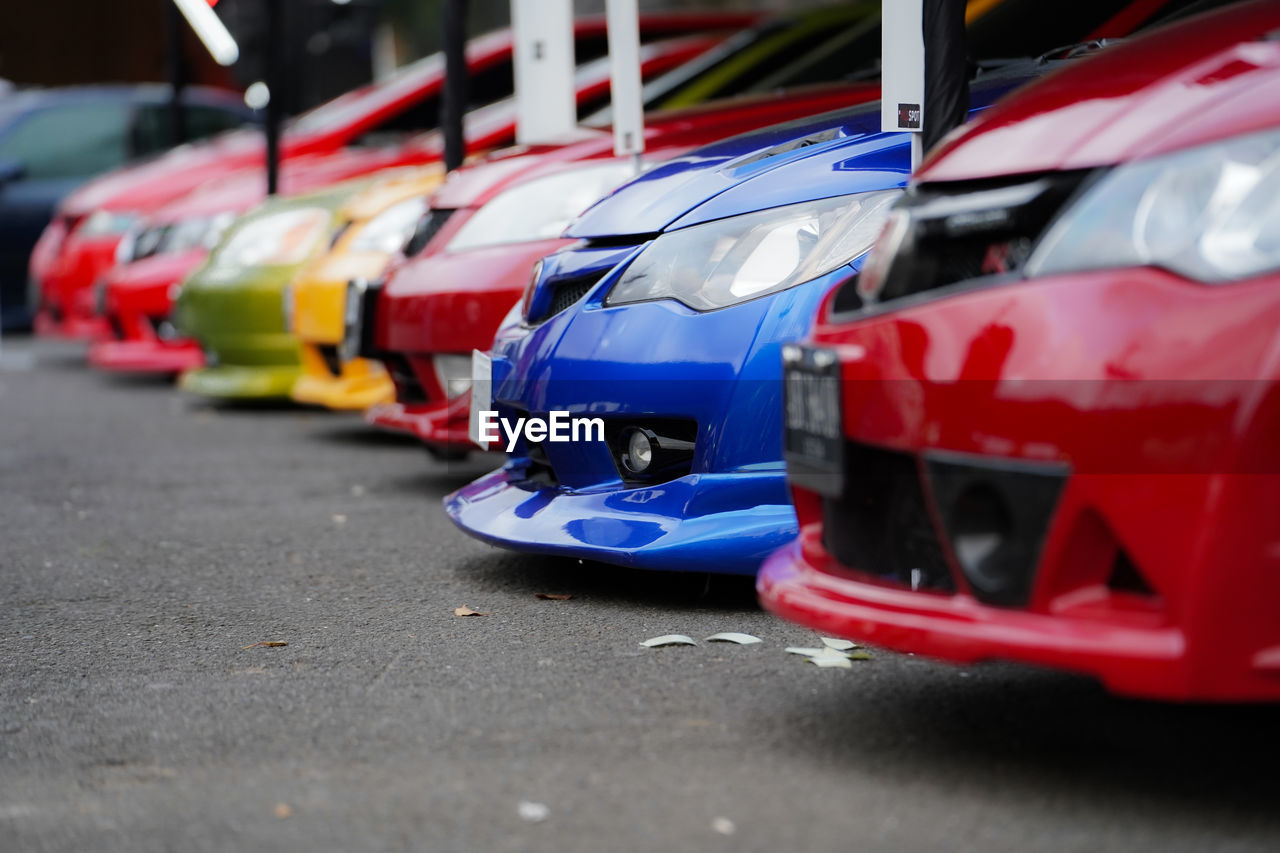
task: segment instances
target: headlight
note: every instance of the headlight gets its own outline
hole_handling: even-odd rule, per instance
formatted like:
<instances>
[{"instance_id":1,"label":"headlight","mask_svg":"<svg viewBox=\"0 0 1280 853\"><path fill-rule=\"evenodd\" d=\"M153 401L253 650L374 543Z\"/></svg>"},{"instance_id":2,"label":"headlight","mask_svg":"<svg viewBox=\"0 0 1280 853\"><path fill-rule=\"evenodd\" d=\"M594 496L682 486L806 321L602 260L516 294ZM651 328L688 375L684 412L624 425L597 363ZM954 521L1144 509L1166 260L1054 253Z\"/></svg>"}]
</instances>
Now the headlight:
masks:
<instances>
[{"instance_id":1,"label":"headlight","mask_svg":"<svg viewBox=\"0 0 1280 853\"><path fill-rule=\"evenodd\" d=\"M818 277L857 259L868 250L886 220L890 206L902 195L899 189L849 195L780 207L684 228L661 236L642 252L610 292L605 304L613 305L672 298L695 310L708 312L786 289Z\"/></svg>"},{"instance_id":2,"label":"headlight","mask_svg":"<svg viewBox=\"0 0 1280 853\"><path fill-rule=\"evenodd\" d=\"M104 210L98 210L89 216L77 230L78 237L89 238L124 235L138 222L137 214Z\"/></svg>"},{"instance_id":3,"label":"headlight","mask_svg":"<svg viewBox=\"0 0 1280 853\"><path fill-rule=\"evenodd\" d=\"M1280 267L1280 133L1268 131L1120 166L1099 181L1062 215L1038 246L1026 265L1029 276L1041 276L1092 269L1157 266L1204 283L1220 283L1248 278Z\"/></svg>"},{"instance_id":4,"label":"headlight","mask_svg":"<svg viewBox=\"0 0 1280 853\"><path fill-rule=\"evenodd\" d=\"M210 250L215 247L227 229L235 220L235 214L228 212L210 217L201 217L184 220L169 228L160 251L176 253L199 248Z\"/></svg>"},{"instance_id":5,"label":"headlight","mask_svg":"<svg viewBox=\"0 0 1280 853\"><path fill-rule=\"evenodd\" d=\"M507 243L526 242L559 237L573 220L589 207L633 175L633 168L628 162L610 161L606 163L531 180L501 193L482 207L454 235L446 250L454 252Z\"/></svg>"},{"instance_id":6,"label":"headlight","mask_svg":"<svg viewBox=\"0 0 1280 853\"><path fill-rule=\"evenodd\" d=\"M322 208L297 208L263 215L245 217L239 221L219 248L211 257L212 265L222 268L295 265L301 263L313 252L325 235L332 215Z\"/></svg>"},{"instance_id":7,"label":"headlight","mask_svg":"<svg viewBox=\"0 0 1280 853\"><path fill-rule=\"evenodd\" d=\"M438 382L449 400L454 400L470 391L472 383L472 359L470 355L435 355L431 358Z\"/></svg>"},{"instance_id":8,"label":"headlight","mask_svg":"<svg viewBox=\"0 0 1280 853\"><path fill-rule=\"evenodd\" d=\"M123 237L117 245L114 258L116 264L127 264L132 262L135 258L136 242L142 230L135 226L125 233Z\"/></svg>"},{"instance_id":9,"label":"headlight","mask_svg":"<svg viewBox=\"0 0 1280 853\"><path fill-rule=\"evenodd\" d=\"M349 245L352 251L374 252L385 255L392 255L402 250L412 235L419 220L426 210L426 197L416 197L398 203L380 213L361 226Z\"/></svg>"}]
</instances>

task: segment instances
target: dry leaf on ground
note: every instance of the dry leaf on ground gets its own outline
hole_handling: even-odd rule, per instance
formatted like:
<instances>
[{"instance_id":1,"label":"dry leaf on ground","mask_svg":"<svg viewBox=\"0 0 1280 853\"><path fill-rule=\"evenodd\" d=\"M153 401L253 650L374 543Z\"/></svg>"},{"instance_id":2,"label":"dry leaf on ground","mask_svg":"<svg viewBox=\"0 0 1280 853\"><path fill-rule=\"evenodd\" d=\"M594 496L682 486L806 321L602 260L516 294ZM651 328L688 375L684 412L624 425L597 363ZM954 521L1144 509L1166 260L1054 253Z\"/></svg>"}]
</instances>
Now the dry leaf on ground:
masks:
<instances>
[{"instance_id":1,"label":"dry leaf on ground","mask_svg":"<svg viewBox=\"0 0 1280 853\"><path fill-rule=\"evenodd\" d=\"M570 594L536 593L535 597L540 600L561 601L570 600L573 596Z\"/></svg>"},{"instance_id":2,"label":"dry leaf on ground","mask_svg":"<svg viewBox=\"0 0 1280 853\"><path fill-rule=\"evenodd\" d=\"M657 637L641 642L640 645L651 648L672 645L698 645L693 639L684 635L679 635L671 634Z\"/></svg>"},{"instance_id":3,"label":"dry leaf on ground","mask_svg":"<svg viewBox=\"0 0 1280 853\"><path fill-rule=\"evenodd\" d=\"M453 612L455 616L461 617L472 616L486 616L490 614L478 611L464 605L460 607L455 608Z\"/></svg>"},{"instance_id":4,"label":"dry leaf on ground","mask_svg":"<svg viewBox=\"0 0 1280 853\"><path fill-rule=\"evenodd\" d=\"M710 642L725 642L743 645L749 645L763 642L760 638L748 634L737 632L721 632L708 637L703 641Z\"/></svg>"},{"instance_id":5,"label":"dry leaf on ground","mask_svg":"<svg viewBox=\"0 0 1280 853\"><path fill-rule=\"evenodd\" d=\"M284 647L290 644L286 641L264 641L242 647L242 650L246 650L259 647Z\"/></svg>"}]
</instances>

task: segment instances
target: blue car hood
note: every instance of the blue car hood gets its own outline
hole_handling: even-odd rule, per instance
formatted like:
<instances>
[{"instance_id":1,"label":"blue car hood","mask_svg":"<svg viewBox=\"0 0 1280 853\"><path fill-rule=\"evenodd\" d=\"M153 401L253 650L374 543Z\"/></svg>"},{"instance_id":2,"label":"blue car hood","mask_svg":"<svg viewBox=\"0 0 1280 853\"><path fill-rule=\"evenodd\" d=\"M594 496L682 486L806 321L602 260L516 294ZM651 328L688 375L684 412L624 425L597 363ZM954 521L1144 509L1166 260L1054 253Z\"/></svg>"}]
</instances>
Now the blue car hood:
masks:
<instances>
[{"instance_id":1,"label":"blue car hood","mask_svg":"<svg viewBox=\"0 0 1280 853\"><path fill-rule=\"evenodd\" d=\"M832 196L885 188L884 171L901 172L904 134L881 132L879 101L803 119L719 141L663 164L621 188L586 211L566 232L567 237L586 239L613 238L629 235L645 235L785 204L807 202ZM984 109L1004 94L1038 76L1021 68L1016 73L993 74L971 86L972 109ZM855 172L866 172L866 187L858 186ZM839 181L832 181L832 171L841 173Z\"/></svg>"}]
</instances>

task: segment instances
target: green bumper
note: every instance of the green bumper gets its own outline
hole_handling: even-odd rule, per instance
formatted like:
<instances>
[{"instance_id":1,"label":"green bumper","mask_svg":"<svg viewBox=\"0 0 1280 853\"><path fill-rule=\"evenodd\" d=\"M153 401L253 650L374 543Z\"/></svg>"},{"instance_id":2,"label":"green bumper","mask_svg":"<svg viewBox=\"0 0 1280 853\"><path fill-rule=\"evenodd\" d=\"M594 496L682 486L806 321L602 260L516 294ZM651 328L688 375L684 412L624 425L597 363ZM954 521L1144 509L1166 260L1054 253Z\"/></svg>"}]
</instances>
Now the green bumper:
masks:
<instances>
[{"instance_id":1,"label":"green bumper","mask_svg":"<svg viewBox=\"0 0 1280 853\"><path fill-rule=\"evenodd\" d=\"M295 381L301 374L300 368L283 366L240 366L227 365L190 370L182 375L179 386L183 391L205 397L228 399L288 399Z\"/></svg>"}]
</instances>

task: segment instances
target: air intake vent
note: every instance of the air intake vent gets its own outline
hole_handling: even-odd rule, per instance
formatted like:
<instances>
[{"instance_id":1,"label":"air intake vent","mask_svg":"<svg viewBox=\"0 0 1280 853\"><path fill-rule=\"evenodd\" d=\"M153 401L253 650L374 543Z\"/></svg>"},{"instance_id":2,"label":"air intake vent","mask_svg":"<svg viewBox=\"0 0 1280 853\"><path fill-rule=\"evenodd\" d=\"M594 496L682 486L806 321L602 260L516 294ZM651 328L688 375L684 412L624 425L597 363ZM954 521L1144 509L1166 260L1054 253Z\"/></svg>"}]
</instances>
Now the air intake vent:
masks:
<instances>
[{"instance_id":1,"label":"air intake vent","mask_svg":"<svg viewBox=\"0 0 1280 853\"><path fill-rule=\"evenodd\" d=\"M741 167L749 165L796 150L826 143L841 137L842 129L838 127L823 131L767 149L733 164L734 167Z\"/></svg>"}]
</instances>

